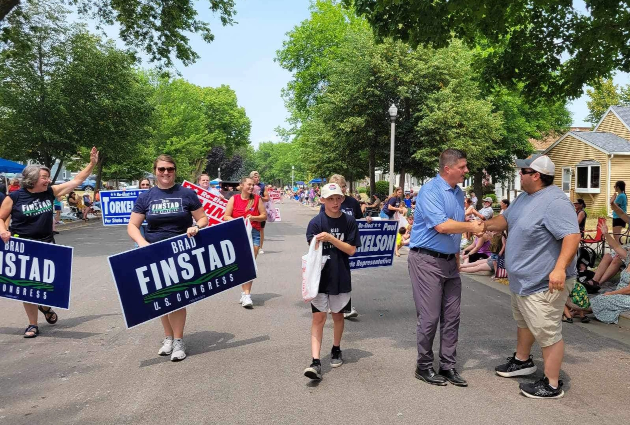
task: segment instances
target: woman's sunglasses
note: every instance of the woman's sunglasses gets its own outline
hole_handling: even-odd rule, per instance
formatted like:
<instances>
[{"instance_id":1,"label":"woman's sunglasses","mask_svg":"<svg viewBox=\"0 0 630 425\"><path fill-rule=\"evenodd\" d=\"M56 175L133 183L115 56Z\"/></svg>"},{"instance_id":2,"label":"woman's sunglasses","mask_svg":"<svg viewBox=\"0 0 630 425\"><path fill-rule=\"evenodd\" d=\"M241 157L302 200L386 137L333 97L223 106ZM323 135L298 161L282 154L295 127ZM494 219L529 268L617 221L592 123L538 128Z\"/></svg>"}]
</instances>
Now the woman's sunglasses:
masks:
<instances>
[{"instance_id":1,"label":"woman's sunglasses","mask_svg":"<svg viewBox=\"0 0 630 425\"><path fill-rule=\"evenodd\" d=\"M166 172L171 173L175 172L176 168L174 167L158 167L157 170L158 171L161 173L162 173Z\"/></svg>"}]
</instances>

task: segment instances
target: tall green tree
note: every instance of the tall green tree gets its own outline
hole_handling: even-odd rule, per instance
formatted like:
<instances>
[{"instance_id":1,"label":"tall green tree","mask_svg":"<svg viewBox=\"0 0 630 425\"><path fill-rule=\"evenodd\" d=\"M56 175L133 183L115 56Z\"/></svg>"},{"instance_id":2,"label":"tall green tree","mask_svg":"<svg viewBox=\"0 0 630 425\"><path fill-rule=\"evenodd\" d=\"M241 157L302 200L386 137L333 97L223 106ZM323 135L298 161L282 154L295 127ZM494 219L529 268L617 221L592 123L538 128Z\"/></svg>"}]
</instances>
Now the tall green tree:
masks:
<instances>
[{"instance_id":1,"label":"tall green tree","mask_svg":"<svg viewBox=\"0 0 630 425\"><path fill-rule=\"evenodd\" d=\"M599 122L610 106L623 105L621 106L630 105L630 84L622 88L614 83L611 77L607 79L600 79L594 87L587 89L587 94L589 98L587 105L589 113L585 119L594 126Z\"/></svg>"},{"instance_id":2,"label":"tall green tree","mask_svg":"<svg viewBox=\"0 0 630 425\"><path fill-rule=\"evenodd\" d=\"M226 85L215 88L197 86L182 79L172 79L158 78L154 80L155 90L151 100L155 109L152 142L156 152L172 154L178 162L179 175L193 180L206 168L208 155L213 147L221 147L230 158L235 151L248 145L251 127L251 123L244 109L239 106L235 92Z\"/></svg>"},{"instance_id":3,"label":"tall green tree","mask_svg":"<svg viewBox=\"0 0 630 425\"><path fill-rule=\"evenodd\" d=\"M467 0L440 1L423 0L343 0L347 4L353 4L360 15L365 16L380 37L393 36L414 46L422 45L440 48L449 44L457 37L478 53L479 68L489 87L498 83L510 88L522 84L523 91L532 98L575 98L581 96L584 85L595 85L600 78L609 78L614 70L630 71L629 34L627 30L630 13L626 3L592 0L581 2L549 0Z\"/></svg>"},{"instance_id":4,"label":"tall green tree","mask_svg":"<svg viewBox=\"0 0 630 425\"><path fill-rule=\"evenodd\" d=\"M78 150L78 140L73 133L68 113L72 100L65 95L63 76L71 60L70 48L72 33L78 29L66 24L67 12L56 2L43 4L31 4L19 14L12 15L8 20L6 30L13 36L0 40L0 154L11 159L25 161L31 159L50 167L54 164L56 159L61 159Z\"/></svg>"},{"instance_id":5,"label":"tall green tree","mask_svg":"<svg viewBox=\"0 0 630 425\"><path fill-rule=\"evenodd\" d=\"M194 0L172 0L168 1L156 0L64 0L63 3L76 7L81 16L94 19L101 25L119 25L119 37L127 46L141 49L148 55L151 61L171 67L173 60L173 55L185 65L193 63L200 57L189 44L188 33L200 34L203 40L208 43L214 40L209 23L199 19ZM233 25L235 13L235 0L208 0L208 5L211 12L218 15L222 25ZM46 2L35 0L0 0L0 27L4 32L4 36L9 35L2 27L3 20L7 19L13 15L19 15L25 5Z\"/></svg>"}]
</instances>

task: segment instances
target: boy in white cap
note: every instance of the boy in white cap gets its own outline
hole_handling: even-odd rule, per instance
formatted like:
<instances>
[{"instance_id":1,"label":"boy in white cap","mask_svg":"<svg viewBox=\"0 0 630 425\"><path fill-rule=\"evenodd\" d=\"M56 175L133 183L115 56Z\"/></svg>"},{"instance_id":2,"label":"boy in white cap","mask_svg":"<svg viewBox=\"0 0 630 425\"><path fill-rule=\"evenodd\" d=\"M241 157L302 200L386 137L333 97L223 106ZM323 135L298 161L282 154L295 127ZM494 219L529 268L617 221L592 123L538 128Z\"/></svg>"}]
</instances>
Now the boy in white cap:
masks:
<instances>
[{"instance_id":1,"label":"boy in white cap","mask_svg":"<svg viewBox=\"0 0 630 425\"><path fill-rule=\"evenodd\" d=\"M306 234L308 244L314 236L319 243L323 243L323 255L329 258L321 272L318 295L311 301L311 306L313 315L311 333L312 364L304 370L304 375L309 378L318 380L322 378L320 355L324 327L327 316L327 310L331 310L334 323L334 339L331 354L331 368L340 367L343 363L340 344L344 328L344 313L351 312L351 278L349 258L354 255L360 243L358 228L354 217L344 213L339 209L345 197L338 183L329 183L322 188L320 200L324 205L324 210L312 219L308 225Z\"/></svg>"},{"instance_id":2,"label":"boy in white cap","mask_svg":"<svg viewBox=\"0 0 630 425\"><path fill-rule=\"evenodd\" d=\"M522 192L503 214L484 222L486 230L495 231L509 230L505 252L513 316L517 324L517 336L516 353L508 358L508 362L495 368L497 375L508 378L533 374L538 369L532 360L531 349L535 341L541 346L544 364L544 376L536 382L520 384L521 393L527 397L539 399L559 398L564 395L563 382L559 378L564 352L564 343L562 335L562 319L565 303L574 286L576 275L576 253L581 238L574 207L561 189L553 184L555 171L555 164L546 155L535 155L523 160L516 160L516 166L520 168Z\"/></svg>"}]
</instances>

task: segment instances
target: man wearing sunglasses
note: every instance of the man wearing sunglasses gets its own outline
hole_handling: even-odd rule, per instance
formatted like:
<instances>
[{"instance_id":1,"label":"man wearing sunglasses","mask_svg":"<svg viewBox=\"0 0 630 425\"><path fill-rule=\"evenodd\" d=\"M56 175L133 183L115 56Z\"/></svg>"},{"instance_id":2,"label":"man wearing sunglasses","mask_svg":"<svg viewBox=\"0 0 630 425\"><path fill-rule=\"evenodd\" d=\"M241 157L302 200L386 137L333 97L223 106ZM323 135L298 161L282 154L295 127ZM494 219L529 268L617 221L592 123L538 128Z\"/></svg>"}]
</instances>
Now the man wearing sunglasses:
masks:
<instances>
[{"instance_id":1,"label":"man wearing sunglasses","mask_svg":"<svg viewBox=\"0 0 630 425\"><path fill-rule=\"evenodd\" d=\"M538 342L542 349L544 365L544 377L537 382L520 384L521 393L529 398L561 398L564 394L559 376L564 352L564 343L562 337L562 315L565 302L575 283L576 272L576 254L580 238L576 214L570 200L558 186L554 185L555 165L548 156L534 155L526 159L516 161L516 166L520 168L522 193L510 205L504 213L484 223L487 231L508 231L505 264L508 272L513 316L517 323L517 349L513 356L508 358L508 362L495 368L497 375L504 377L513 377L533 374L537 369L530 353L534 342Z\"/></svg>"}]
</instances>

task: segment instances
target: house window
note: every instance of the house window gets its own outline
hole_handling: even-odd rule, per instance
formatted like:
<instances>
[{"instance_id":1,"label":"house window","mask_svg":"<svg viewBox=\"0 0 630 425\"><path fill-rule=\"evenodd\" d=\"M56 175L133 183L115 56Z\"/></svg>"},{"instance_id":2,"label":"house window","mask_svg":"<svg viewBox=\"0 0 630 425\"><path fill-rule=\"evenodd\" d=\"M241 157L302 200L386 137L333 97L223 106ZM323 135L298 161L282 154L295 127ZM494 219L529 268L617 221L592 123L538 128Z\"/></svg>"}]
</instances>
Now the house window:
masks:
<instances>
[{"instance_id":1,"label":"house window","mask_svg":"<svg viewBox=\"0 0 630 425\"><path fill-rule=\"evenodd\" d=\"M600 193L600 174L601 168L598 162L592 161L583 161L576 165L576 193ZM564 185L564 177L563 179L563 187Z\"/></svg>"},{"instance_id":2,"label":"house window","mask_svg":"<svg viewBox=\"0 0 630 425\"><path fill-rule=\"evenodd\" d=\"M563 167L562 172L562 190L566 193L570 192L571 182L571 168L569 167Z\"/></svg>"}]
</instances>

